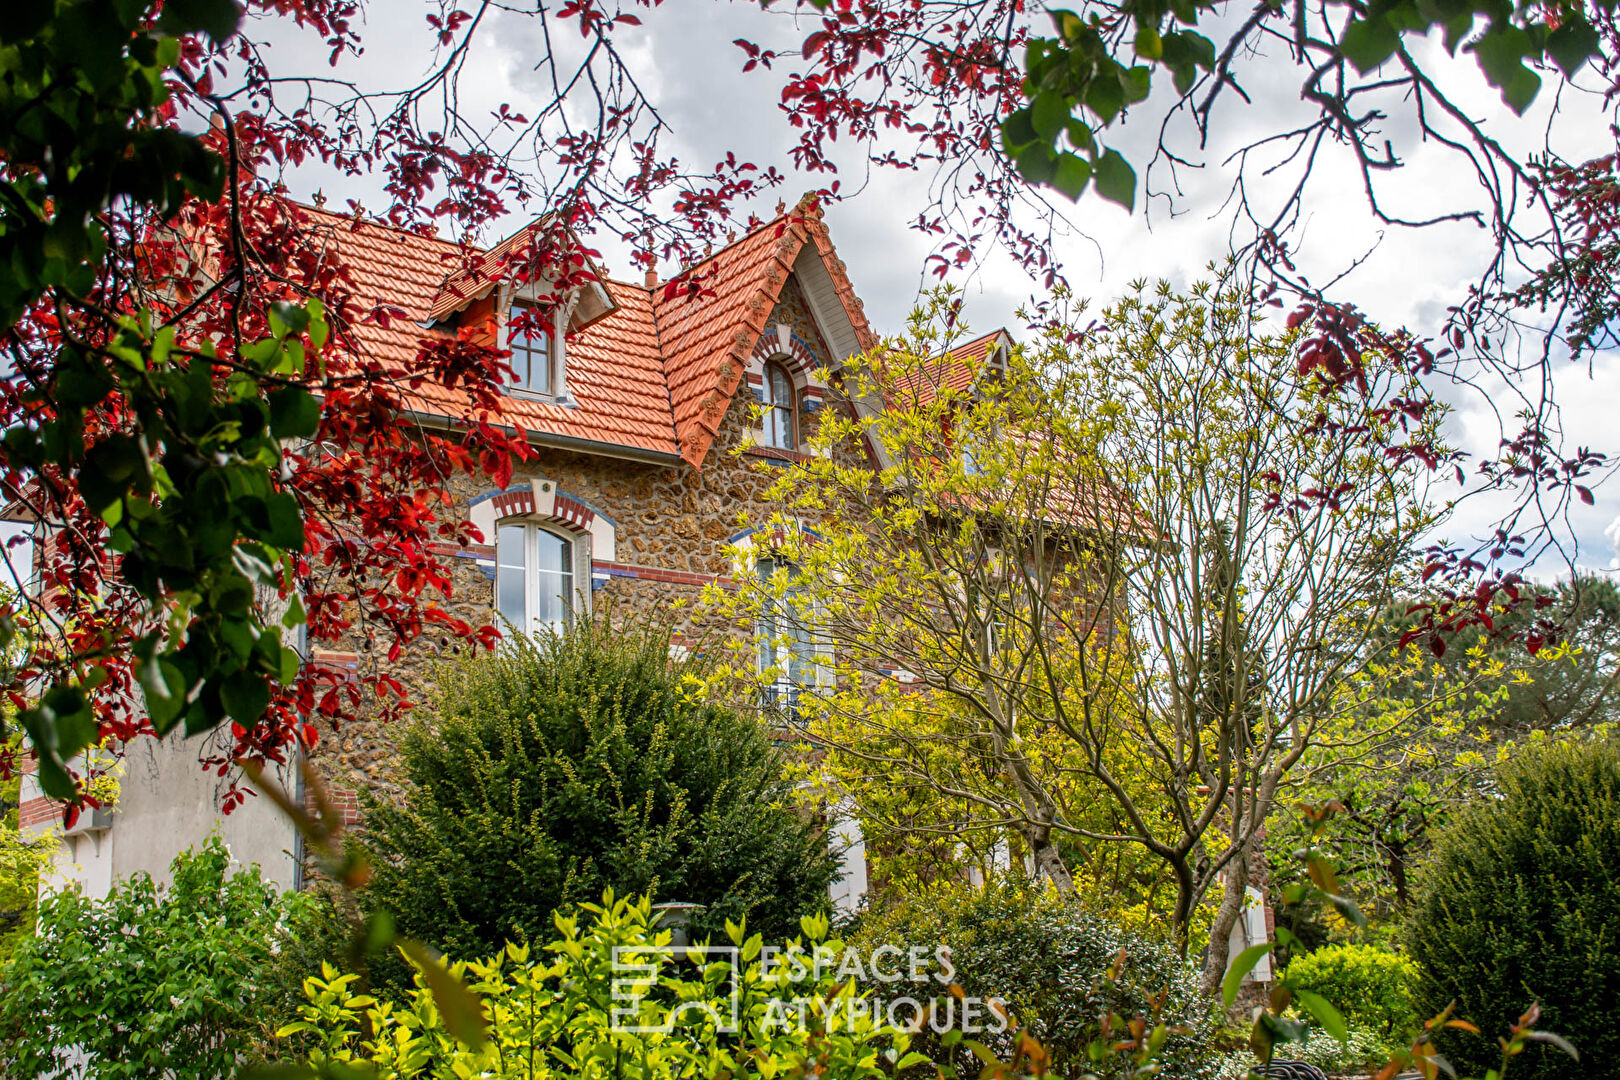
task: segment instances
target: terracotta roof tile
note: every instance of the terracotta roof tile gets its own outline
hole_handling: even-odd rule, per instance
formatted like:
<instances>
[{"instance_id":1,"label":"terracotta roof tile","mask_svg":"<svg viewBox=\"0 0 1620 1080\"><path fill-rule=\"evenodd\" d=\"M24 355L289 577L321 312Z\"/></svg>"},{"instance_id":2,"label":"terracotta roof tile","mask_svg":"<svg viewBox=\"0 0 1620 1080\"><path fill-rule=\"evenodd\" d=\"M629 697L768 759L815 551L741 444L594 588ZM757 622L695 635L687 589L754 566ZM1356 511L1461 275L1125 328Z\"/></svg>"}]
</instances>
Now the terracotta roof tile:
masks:
<instances>
[{"instance_id":1,"label":"terracotta roof tile","mask_svg":"<svg viewBox=\"0 0 1620 1080\"><path fill-rule=\"evenodd\" d=\"M893 393L900 397L914 398L917 405L928 405L940 391L948 390L957 393L966 391L978 373L983 370L985 359L998 340L1008 340L1006 329L997 329L961 344L918 366L917 370L899 376L894 380Z\"/></svg>"},{"instance_id":2,"label":"terracotta roof tile","mask_svg":"<svg viewBox=\"0 0 1620 1080\"><path fill-rule=\"evenodd\" d=\"M568 339L566 378L571 406L510 396L504 415L527 430L681 457L699 468L740 382L747 358L804 244L812 241L825 263L863 349L875 341L818 214L801 207L759 227L659 287L605 281L618 308ZM401 364L415 357L423 340L450 337L454 330L436 324L488 288L507 255L542 223L532 224L485 252L378 224L303 207L315 229L329 229L339 257L348 265L360 306L384 305L395 310L389 320L366 320L350 328L358 346L368 357ZM441 388L425 387L422 393L424 410L454 410L456 397Z\"/></svg>"}]
</instances>

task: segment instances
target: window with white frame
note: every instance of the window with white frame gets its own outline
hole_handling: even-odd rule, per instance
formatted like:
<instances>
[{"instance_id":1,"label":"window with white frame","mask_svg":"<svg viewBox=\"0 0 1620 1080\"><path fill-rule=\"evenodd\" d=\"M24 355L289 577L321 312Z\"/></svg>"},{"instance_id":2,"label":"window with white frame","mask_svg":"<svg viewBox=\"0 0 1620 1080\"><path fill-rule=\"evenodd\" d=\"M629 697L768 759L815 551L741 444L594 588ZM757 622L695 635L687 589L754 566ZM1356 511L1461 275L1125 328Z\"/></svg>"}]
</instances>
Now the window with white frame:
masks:
<instances>
[{"instance_id":1,"label":"window with white frame","mask_svg":"<svg viewBox=\"0 0 1620 1080\"><path fill-rule=\"evenodd\" d=\"M552 314L529 302L513 301L508 314L506 333L506 346L511 352L510 364L514 372L513 387L542 395L556 395L560 381L561 347L555 331L555 322Z\"/></svg>"},{"instance_id":2,"label":"window with white frame","mask_svg":"<svg viewBox=\"0 0 1620 1080\"><path fill-rule=\"evenodd\" d=\"M769 447L788 450L797 450L797 402L792 378L781 361L768 361L764 371L762 401L764 443Z\"/></svg>"},{"instance_id":3,"label":"window with white frame","mask_svg":"<svg viewBox=\"0 0 1620 1080\"><path fill-rule=\"evenodd\" d=\"M798 716L800 694L803 688L815 684L817 669L817 645L814 631L808 620L808 601L795 583L798 575L797 569L789 562L768 557L760 559L757 565L764 601L757 629L758 671L768 679L764 689L764 705L791 718Z\"/></svg>"},{"instance_id":4,"label":"window with white frame","mask_svg":"<svg viewBox=\"0 0 1620 1080\"><path fill-rule=\"evenodd\" d=\"M531 524L506 523L497 528L495 590L497 608L503 619L520 632L533 634L546 628L560 633L569 626L574 598L573 542L555 533Z\"/></svg>"}]
</instances>

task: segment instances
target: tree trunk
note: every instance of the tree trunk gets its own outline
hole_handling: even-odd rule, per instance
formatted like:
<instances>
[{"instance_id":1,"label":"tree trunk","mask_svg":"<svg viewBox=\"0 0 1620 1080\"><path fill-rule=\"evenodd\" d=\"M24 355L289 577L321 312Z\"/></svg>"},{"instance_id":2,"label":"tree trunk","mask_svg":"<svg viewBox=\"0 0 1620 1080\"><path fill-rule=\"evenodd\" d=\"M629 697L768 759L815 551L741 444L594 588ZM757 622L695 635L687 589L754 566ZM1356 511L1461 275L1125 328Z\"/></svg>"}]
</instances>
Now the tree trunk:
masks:
<instances>
[{"instance_id":1,"label":"tree trunk","mask_svg":"<svg viewBox=\"0 0 1620 1080\"><path fill-rule=\"evenodd\" d=\"M1050 826L1029 825L1024 828L1025 840L1029 843L1037 877L1043 877L1050 881L1062 896L1074 896L1076 891L1071 873L1052 839Z\"/></svg>"},{"instance_id":2,"label":"tree trunk","mask_svg":"<svg viewBox=\"0 0 1620 1080\"><path fill-rule=\"evenodd\" d=\"M1243 912L1246 902L1246 889L1249 881L1247 844L1230 863L1226 881L1226 891L1211 923L1209 944L1202 975L1202 985L1205 993L1212 996L1219 992L1226 973L1229 956L1230 933Z\"/></svg>"}]
</instances>

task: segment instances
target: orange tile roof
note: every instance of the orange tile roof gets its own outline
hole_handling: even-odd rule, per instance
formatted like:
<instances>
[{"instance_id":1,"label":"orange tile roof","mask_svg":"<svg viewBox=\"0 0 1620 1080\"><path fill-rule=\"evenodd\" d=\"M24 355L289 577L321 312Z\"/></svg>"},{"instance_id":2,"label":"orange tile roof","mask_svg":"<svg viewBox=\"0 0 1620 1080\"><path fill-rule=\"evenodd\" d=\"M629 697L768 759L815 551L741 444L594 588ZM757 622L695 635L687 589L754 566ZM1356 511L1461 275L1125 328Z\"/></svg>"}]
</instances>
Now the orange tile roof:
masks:
<instances>
[{"instance_id":1,"label":"orange tile roof","mask_svg":"<svg viewBox=\"0 0 1620 1080\"><path fill-rule=\"evenodd\" d=\"M1007 336L1006 329L997 329L954 347L938 356L918 365L915 371L900 373L893 381L892 394L914 400L916 405L926 406L943 390L959 393L965 392L983 367L983 363L996 341Z\"/></svg>"},{"instance_id":2,"label":"orange tile roof","mask_svg":"<svg viewBox=\"0 0 1620 1080\"><path fill-rule=\"evenodd\" d=\"M652 287L604 280L618 307L568 339L566 377L570 406L513 397L506 399L504 417L529 431L680 458L699 469L742 377L745 363L803 247L812 243L822 258L862 349L876 342L818 212L801 204L676 275L669 283ZM334 248L349 270L361 311L380 305L394 310L390 319L363 319L348 328L361 353L389 364L413 359L424 340L453 337L454 329L434 324L485 292L513 249L543 223L534 223L486 251L308 207L298 207L316 229L329 228ZM454 412L454 391L426 385L421 392L425 411Z\"/></svg>"}]
</instances>

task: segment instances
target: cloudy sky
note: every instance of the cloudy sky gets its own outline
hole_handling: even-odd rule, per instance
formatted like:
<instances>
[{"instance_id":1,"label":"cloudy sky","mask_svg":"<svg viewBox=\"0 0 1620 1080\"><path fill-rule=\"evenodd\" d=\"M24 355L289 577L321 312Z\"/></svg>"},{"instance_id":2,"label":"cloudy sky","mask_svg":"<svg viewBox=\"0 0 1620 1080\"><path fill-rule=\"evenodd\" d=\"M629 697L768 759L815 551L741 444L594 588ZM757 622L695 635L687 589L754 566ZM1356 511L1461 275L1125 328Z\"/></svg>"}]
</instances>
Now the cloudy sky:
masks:
<instances>
[{"instance_id":1,"label":"cloudy sky","mask_svg":"<svg viewBox=\"0 0 1620 1080\"><path fill-rule=\"evenodd\" d=\"M669 0L617 38L644 89L674 131L667 149L693 164L708 164L729 151L789 175L779 195L789 201L826 180L795 175L786 151L795 139L776 103L781 69L793 70L794 58L779 60L777 73L741 73L742 54L731 42L740 37L792 51L815 26L798 15L763 11L748 0ZM1309 115L1298 102L1298 73L1282 59L1261 56L1246 66L1244 87L1258 104L1248 108L1231 99L1202 158L1208 167L1179 175L1182 197L1173 208L1161 197L1131 212L1089 196L1073 207L1056 252L1075 290L1103 303L1135 278L1165 278L1183 285L1229 249L1233 216L1222 206L1236 173L1222 161L1239 146ZM1344 153L1331 148L1319 158L1297 242L1307 274L1322 283L1366 258L1337 288L1383 322L1435 333L1490 251L1488 235L1469 223L1417 229L1382 228L1369 212L1358 176ZM897 330L921 287L929 241L906 226L927 204L927 176L864 169L860 153L846 153L841 187L853 196L827 210L829 228L876 328ZM1434 42L1413 50L1449 80L1459 104L1518 156L1536 151L1547 134L1566 157L1578 160L1608 151L1607 118L1595 97L1566 89L1555 114L1549 88L1524 119L1512 122L1470 58L1450 61ZM463 114L480 115L506 101L520 111L547 91L535 69L547 47L537 18L498 13L482 32L461 84ZM1382 181L1381 200L1389 213L1418 218L1478 197L1472 175L1456 156L1420 139L1401 100L1391 100L1386 134L1406 166ZM417 78L431 63L431 37L424 17L440 7L415 0L373 0L363 30L365 56L343 62L341 73L369 88L395 87ZM1619 455L1620 356L1606 355L1587 365L1560 364L1555 382L1565 440ZM1038 287L1007 259L993 254L974 275L956 280L967 289L969 319L976 329L1015 324L1015 311ZM1595 507L1579 506L1568 522L1584 567L1611 570L1620 565L1620 484L1601 483ZM1512 387L1495 383L1487 393L1453 393L1452 438L1470 452L1490 451L1501 433L1493 408L1512 401ZM376 186L309 167L289 177L294 193L382 203ZM271 41L272 64L307 70L325 68L326 47L270 25L250 31ZM1150 156L1161 111L1151 99L1113 140L1139 169ZM1501 505L1477 500L1463 506L1448 531L1458 540L1492 524ZM1252 169L1250 198L1262 205L1279 193L1280 177L1267 180ZM620 245L598 238L611 273L627 275L632 269ZM773 192L756 211L768 216L780 196ZM1544 560L1538 571L1556 573L1556 560ZM1170 186L1167 174L1153 174L1157 188Z\"/></svg>"}]
</instances>

